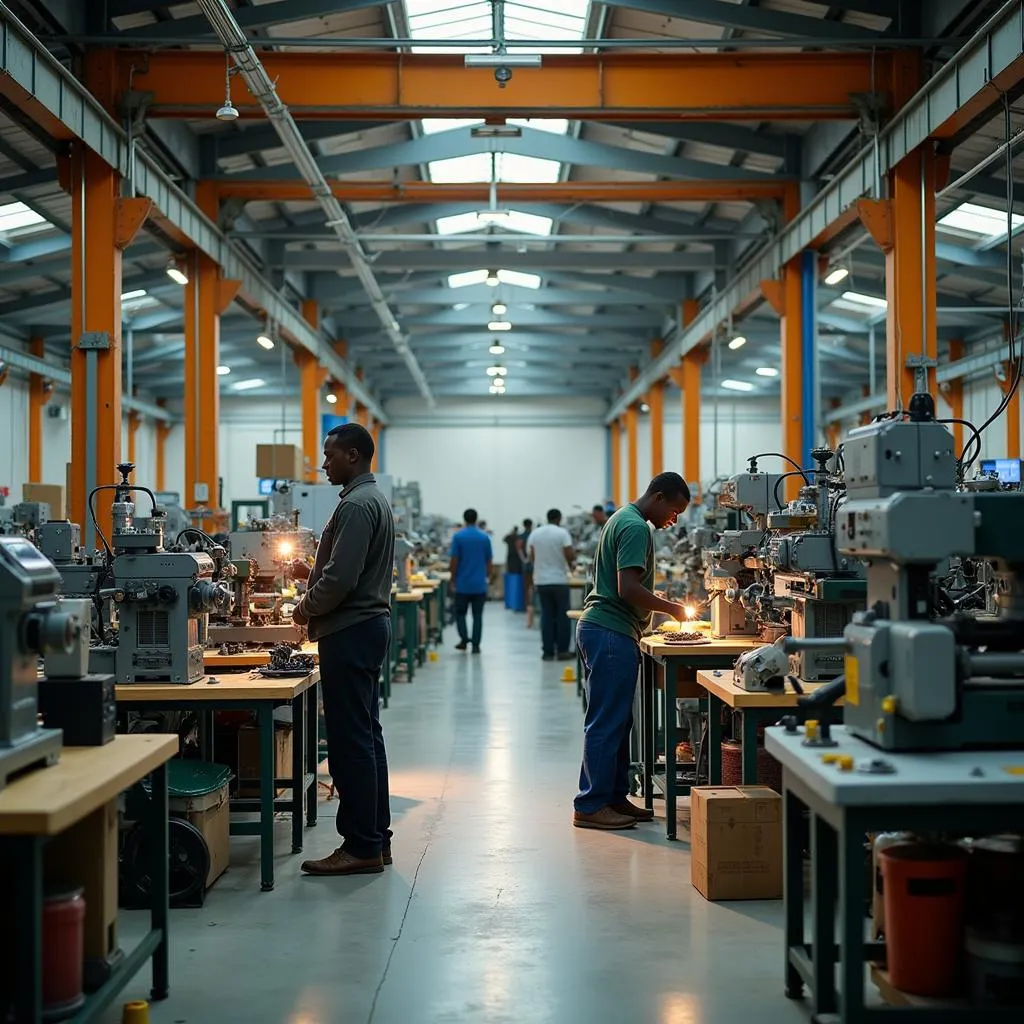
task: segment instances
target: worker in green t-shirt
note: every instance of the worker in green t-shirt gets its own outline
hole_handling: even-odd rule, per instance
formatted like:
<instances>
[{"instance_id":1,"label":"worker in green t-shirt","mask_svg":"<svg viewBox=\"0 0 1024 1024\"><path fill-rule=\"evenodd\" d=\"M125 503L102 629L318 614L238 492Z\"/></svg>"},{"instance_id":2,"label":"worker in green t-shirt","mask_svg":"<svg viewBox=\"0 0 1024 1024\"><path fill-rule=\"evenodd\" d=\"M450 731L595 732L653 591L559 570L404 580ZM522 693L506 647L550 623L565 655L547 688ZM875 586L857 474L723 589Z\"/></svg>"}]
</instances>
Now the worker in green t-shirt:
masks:
<instances>
[{"instance_id":1,"label":"worker in green t-shirt","mask_svg":"<svg viewBox=\"0 0 1024 1024\"><path fill-rule=\"evenodd\" d=\"M650 624L652 612L661 612L680 620L686 615L683 607L660 598L653 592L655 571L654 543L650 524L659 529L671 527L690 502L690 492L683 478L674 472L656 475L641 498L613 513L601 532L594 567L594 586L586 598L576 640L582 657L588 704L584 728L584 749L579 792L574 802L574 826L615 831L633 827L638 820L653 820L653 812L628 801L629 740L640 659L639 639Z\"/></svg>"}]
</instances>

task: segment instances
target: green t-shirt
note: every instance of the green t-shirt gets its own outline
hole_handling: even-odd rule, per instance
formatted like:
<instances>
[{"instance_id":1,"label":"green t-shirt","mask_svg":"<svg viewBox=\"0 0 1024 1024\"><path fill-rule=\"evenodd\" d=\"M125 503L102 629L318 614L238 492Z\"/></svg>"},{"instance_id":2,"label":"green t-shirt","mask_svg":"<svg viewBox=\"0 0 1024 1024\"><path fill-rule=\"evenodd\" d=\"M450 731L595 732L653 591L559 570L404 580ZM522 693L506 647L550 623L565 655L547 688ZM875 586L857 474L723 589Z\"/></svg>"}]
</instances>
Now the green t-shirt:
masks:
<instances>
[{"instance_id":1,"label":"green t-shirt","mask_svg":"<svg viewBox=\"0 0 1024 1024\"><path fill-rule=\"evenodd\" d=\"M648 590L653 590L655 565L653 539L648 523L633 504L627 504L612 515L604 527L598 542L594 568L594 585L586 598L581 621L606 628L631 637L638 641L650 624L651 614L628 603L619 598L617 574L621 569L638 568L643 570L643 584Z\"/></svg>"}]
</instances>

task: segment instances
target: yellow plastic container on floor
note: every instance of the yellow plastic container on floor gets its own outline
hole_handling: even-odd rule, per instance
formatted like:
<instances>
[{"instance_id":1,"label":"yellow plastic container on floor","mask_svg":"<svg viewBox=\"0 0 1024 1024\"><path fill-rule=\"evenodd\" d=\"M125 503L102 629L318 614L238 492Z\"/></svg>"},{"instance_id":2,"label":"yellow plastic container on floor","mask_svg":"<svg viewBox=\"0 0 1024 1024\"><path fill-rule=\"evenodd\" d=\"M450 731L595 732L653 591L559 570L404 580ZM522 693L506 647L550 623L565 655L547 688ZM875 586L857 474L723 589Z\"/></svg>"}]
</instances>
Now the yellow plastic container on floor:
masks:
<instances>
[{"instance_id":1,"label":"yellow plastic container on floor","mask_svg":"<svg viewBox=\"0 0 1024 1024\"><path fill-rule=\"evenodd\" d=\"M576 680L576 674L575 669L571 666L567 666L563 669L562 678L562 683L574 683Z\"/></svg>"},{"instance_id":2,"label":"yellow plastic container on floor","mask_svg":"<svg viewBox=\"0 0 1024 1024\"><path fill-rule=\"evenodd\" d=\"M140 1000L129 1002L123 1005L122 1016L122 1024L149 1024L149 1005L147 1001Z\"/></svg>"}]
</instances>

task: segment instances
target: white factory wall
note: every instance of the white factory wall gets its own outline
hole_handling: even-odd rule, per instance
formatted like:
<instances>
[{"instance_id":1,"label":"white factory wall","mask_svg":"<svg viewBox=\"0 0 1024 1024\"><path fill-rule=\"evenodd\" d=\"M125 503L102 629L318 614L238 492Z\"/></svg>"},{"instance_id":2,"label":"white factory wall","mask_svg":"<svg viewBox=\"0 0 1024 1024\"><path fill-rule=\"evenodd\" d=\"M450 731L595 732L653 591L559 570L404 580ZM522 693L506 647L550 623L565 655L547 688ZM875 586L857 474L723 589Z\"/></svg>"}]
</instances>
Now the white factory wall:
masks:
<instances>
[{"instance_id":1,"label":"white factory wall","mask_svg":"<svg viewBox=\"0 0 1024 1024\"><path fill-rule=\"evenodd\" d=\"M991 376L967 383L964 390L964 418L979 428L999 406L1002 396L998 383ZM1008 453L1007 418L1003 415L983 432L981 458L1006 458ZM966 442L971 435L965 430L964 438Z\"/></svg>"},{"instance_id":2,"label":"white factory wall","mask_svg":"<svg viewBox=\"0 0 1024 1024\"><path fill-rule=\"evenodd\" d=\"M761 452L780 451L781 427L778 401L774 399L721 399L717 405L717 418L714 404L706 396L702 404L700 441L702 485L706 488L718 476L727 476L743 471L750 456ZM683 448L681 403L677 392L670 389L666 394L664 420L664 468L682 473ZM639 487L643 490L652 475L650 417L644 414L640 419L638 433ZM620 434L620 458L623 497L631 500L636 495L628 495L628 444L624 429ZM766 462L765 468L777 471L776 460Z\"/></svg>"},{"instance_id":3,"label":"white factory wall","mask_svg":"<svg viewBox=\"0 0 1024 1024\"><path fill-rule=\"evenodd\" d=\"M285 402L283 413L281 400L230 398L221 398L219 466L223 484L224 507L229 508L232 500L258 499L258 477L256 473L256 447L260 444L293 444L301 447L301 405L297 396ZM330 408L324 404L323 412Z\"/></svg>"},{"instance_id":4,"label":"white factory wall","mask_svg":"<svg viewBox=\"0 0 1024 1024\"><path fill-rule=\"evenodd\" d=\"M433 414L418 400L393 401L386 408L394 423L385 432L384 471L401 480L420 482L424 510L457 519L466 507L475 507L498 537L525 517L539 518L551 507L559 507L566 514L588 508L605 497L607 448L603 416L605 403L599 400L566 398L555 401L518 400L508 397L497 400L442 401Z\"/></svg>"}]
</instances>

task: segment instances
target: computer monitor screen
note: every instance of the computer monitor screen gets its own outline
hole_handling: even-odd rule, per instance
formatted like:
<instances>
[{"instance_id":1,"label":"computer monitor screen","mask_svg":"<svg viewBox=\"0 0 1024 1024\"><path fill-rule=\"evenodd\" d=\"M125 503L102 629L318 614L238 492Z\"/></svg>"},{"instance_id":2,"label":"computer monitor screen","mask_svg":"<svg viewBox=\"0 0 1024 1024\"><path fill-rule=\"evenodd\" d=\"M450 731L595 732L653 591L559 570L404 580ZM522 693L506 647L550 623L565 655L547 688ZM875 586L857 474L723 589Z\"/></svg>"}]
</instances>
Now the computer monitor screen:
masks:
<instances>
[{"instance_id":1,"label":"computer monitor screen","mask_svg":"<svg viewBox=\"0 0 1024 1024\"><path fill-rule=\"evenodd\" d=\"M1003 484L1021 484L1021 459L989 459L981 461L981 469L983 473L995 473Z\"/></svg>"}]
</instances>

